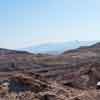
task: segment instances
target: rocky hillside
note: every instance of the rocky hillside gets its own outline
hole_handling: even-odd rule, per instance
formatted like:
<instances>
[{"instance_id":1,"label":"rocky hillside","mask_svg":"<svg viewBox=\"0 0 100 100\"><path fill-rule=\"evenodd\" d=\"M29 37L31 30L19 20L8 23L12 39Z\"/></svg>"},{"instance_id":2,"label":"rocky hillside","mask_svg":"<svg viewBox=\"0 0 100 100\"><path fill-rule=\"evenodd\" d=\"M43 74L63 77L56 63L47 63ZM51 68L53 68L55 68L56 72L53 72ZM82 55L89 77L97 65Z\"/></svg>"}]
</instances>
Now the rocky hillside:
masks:
<instances>
[{"instance_id":1,"label":"rocky hillside","mask_svg":"<svg viewBox=\"0 0 100 100\"><path fill-rule=\"evenodd\" d=\"M94 100L98 100L100 94L99 93L97 89L96 91L96 85L99 80L100 82L100 61L99 63L100 57L100 43L98 43L96 44L91 46L85 47L81 47L77 49L68 51L66 53L66 50L63 54L57 55L37 54L34 54L26 52L3 49L0 49L0 80L7 80L11 82L14 82L14 84L11 84L13 90L14 89L18 92L21 89L26 91L31 91L32 88L36 87L36 88L32 90L37 90L30 93L34 93L30 95L36 95L36 91L39 93L41 93L41 89L46 91L42 91L43 94L43 92L52 91L49 93L57 95L54 91L58 92L59 86L65 90L61 92L61 94L65 97L66 94L67 96L71 89L72 90L74 91L73 94L76 93L73 97L79 96L79 98L73 99L75 98L67 99L69 98L65 99L39 99L42 100L68 100L92 100L91 97ZM26 78L22 78L24 77L20 76L21 77L17 76L16 77L13 75L19 75L19 73L33 73L31 74L28 74L28 82L27 80L27 75L25 76ZM27 87L25 84L24 87L19 83L16 86L16 81L18 82L24 83L30 84L28 85L32 87ZM54 83L56 83L56 88L55 87L53 91L49 86L49 91L47 86L53 84L54 87L55 85ZM34 80L34 75L31 75L34 74L38 76ZM44 78L42 78L38 79L39 76ZM68 93L64 91L67 90L68 88ZM43 87L39 84L42 83ZM81 92L80 93L76 91L83 91ZM41 82L41 79L43 79L43 82ZM51 82L49 83L45 82L47 81ZM39 83L34 83L38 81ZM26 92L20 91L24 93ZM87 99L85 98L86 96L87 98ZM32 84L30 83L33 82ZM15 87L16 87L18 88L14 88ZM45 89L43 88L46 87ZM21 94L24 95L26 94Z\"/></svg>"},{"instance_id":2,"label":"rocky hillside","mask_svg":"<svg viewBox=\"0 0 100 100\"><path fill-rule=\"evenodd\" d=\"M6 83L4 82L3 81L0 85L0 100L99 100L100 96L100 91L94 89L88 90L83 90L79 89L66 86L64 86L60 84L55 81L50 81L44 78L39 75L36 74L36 75L32 73L18 73L20 74L15 75L17 74L11 76L11 78L10 76L6 82L7 83L9 83L9 87L8 85L3 85Z\"/></svg>"},{"instance_id":3,"label":"rocky hillside","mask_svg":"<svg viewBox=\"0 0 100 100\"><path fill-rule=\"evenodd\" d=\"M12 73L22 72L25 71L37 73L41 75L50 79L51 80L55 80L66 83L67 82L72 82L77 79L81 79L82 82L81 75L83 75L88 76L89 80L91 76L90 73L99 73L99 69L100 47L100 43L98 43L89 47L81 47L77 49L65 52L63 54L59 55L53 55L37 54L37 55L26 52L10 50L2 49L0 49L0 76L5 77L6 75L8 76ZM96 81L100 80L98 79L99 75L95 75L95 77L97 77ZM88 73L90 74L87 74ZM84 79L83 80L84 82Z\"/></svg>"}]
</instances>

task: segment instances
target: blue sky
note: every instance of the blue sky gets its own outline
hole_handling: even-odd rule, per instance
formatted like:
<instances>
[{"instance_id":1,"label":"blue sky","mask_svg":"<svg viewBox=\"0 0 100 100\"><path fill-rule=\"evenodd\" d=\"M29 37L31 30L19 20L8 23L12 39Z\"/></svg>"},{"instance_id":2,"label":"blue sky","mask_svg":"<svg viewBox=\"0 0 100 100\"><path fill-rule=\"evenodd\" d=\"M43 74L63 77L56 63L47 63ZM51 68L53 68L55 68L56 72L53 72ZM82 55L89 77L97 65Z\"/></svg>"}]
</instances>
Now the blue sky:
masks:
<instances>
[{"instance_id":1,"label":"blue sky","mask_svg":"<svg viewBox=\"0 0 100 100\"><path fill-rule=\"evenodd\" d=\"M34 45L51 42L71 41L76 40L85 41L96 40L100 40L100 0L0 0L0 47L5 48L21 48L29 46Z\"/></svg>"}]
</instances>

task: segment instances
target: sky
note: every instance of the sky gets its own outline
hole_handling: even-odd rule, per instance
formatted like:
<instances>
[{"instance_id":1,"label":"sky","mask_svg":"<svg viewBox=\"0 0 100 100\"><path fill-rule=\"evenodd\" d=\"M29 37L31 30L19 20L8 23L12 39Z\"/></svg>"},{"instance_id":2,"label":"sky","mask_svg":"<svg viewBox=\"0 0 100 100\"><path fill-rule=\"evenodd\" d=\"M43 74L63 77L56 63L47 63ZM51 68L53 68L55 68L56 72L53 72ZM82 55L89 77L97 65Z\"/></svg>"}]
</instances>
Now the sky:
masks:
<instances>
[{"instance_id":1,"label":"sky","mask_svg":"<svg viewBox=\"0 0 100 100\"><path fill-rule=\"evenodd\" d=\"M36 45L44 43L56 42L71 41L77 40L82 41L87 41L100 40L100 0L0 0L0 48L6 48L13 49L27 47L32 45Z\"/></svg>"}]
</instances>

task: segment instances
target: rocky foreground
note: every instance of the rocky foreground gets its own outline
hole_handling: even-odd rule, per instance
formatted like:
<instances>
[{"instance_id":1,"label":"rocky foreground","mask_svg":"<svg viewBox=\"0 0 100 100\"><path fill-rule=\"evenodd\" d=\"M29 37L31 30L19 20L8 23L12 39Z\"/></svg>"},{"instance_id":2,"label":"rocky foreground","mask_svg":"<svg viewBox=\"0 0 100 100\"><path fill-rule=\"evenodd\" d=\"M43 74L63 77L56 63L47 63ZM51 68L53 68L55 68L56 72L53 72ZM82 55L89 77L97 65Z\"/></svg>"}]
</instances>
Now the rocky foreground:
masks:
<instances>
[{"instance_id":1,"label":"rocky foreground","mask_svg":"<svg viewBox=\"0 0 100 100\"><path fill-rule=\"evenodd\" d=\"M64 86L60 84L55 81L51 81L38 75L31 73L20 73L15 75L14 75L10 77L9 78L8 80L4 80L1 82L0 89L0 100L100 100L100 90L92 89L84 89L84 90L82 89L74 88L66 86ZM3 84L7 83L6 84L6 85Z\"/></svg>"}]
</instances>

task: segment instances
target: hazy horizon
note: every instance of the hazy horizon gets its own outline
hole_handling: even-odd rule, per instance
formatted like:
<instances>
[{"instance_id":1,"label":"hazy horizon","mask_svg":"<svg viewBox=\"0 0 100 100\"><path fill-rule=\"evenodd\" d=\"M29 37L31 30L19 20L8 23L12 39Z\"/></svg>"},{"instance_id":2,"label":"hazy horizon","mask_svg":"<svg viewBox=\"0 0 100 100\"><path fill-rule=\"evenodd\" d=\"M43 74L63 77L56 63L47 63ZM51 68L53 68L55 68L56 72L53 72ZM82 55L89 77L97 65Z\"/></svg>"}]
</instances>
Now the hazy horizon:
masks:
<instances>
[{"instance_id":1,"label":"hazy horizon","mask_svg":"<svg viewBox=\"0 0 100 100\"><path fill-rule=\"evenodd\" d=\"M32 45L35 45L47 43L71 41L77 40L80 41L99 41L100 39L100 27L99 29L100 23L100 5L99 7L100 1L98 0L1 0L0 3L0 48L7 48L12 49L28 47Z\"/></svg>"}]
</instances>

